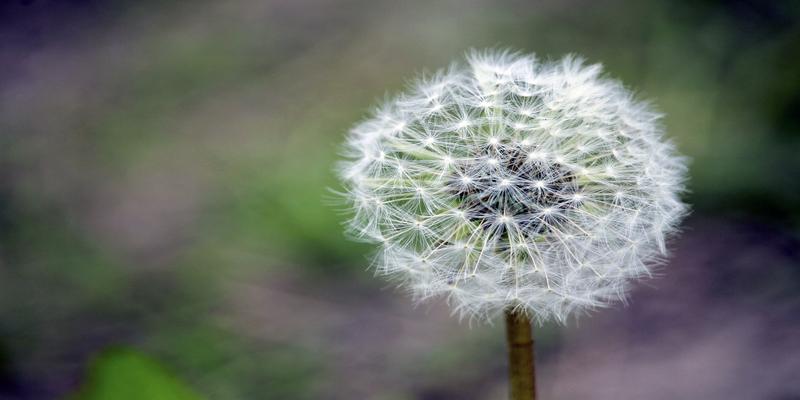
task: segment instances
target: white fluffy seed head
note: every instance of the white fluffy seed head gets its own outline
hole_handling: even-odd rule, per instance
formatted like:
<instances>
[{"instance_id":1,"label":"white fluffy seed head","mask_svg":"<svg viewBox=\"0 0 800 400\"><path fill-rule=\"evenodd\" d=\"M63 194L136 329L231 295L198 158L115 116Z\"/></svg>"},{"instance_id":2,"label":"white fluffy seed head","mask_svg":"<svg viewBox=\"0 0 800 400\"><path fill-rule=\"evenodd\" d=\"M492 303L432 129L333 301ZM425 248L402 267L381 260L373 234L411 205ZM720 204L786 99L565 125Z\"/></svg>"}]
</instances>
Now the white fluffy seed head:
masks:
<instances>
[{"instance_id":1,"label":"white fluffy seed head","mask_svg":"<svg viewBox=\"0 0 800 400\"><path fill-rule=\"evenodd\" d=\"M585 66L580 58L569 56L557 62L538 62L532 55L487 51L470 53L464 65L455 65L415 84L408 93L384 104L372 117L352 128L346 142L346 160L339 167L352 213L348 230L356 237L379 245L376 271L398 279L420 299L444 294L461 316L485 318L511 306L542 321L552 319L564 321L571 312L604 306L623 297L631 280L646 275L665 253L665 238L675 231L687 208L678 197L684 189L686 162L662 136L658 115L645 104L635 101L619 82L600 76L600 65Z\"/></svg>"}]
</instances>

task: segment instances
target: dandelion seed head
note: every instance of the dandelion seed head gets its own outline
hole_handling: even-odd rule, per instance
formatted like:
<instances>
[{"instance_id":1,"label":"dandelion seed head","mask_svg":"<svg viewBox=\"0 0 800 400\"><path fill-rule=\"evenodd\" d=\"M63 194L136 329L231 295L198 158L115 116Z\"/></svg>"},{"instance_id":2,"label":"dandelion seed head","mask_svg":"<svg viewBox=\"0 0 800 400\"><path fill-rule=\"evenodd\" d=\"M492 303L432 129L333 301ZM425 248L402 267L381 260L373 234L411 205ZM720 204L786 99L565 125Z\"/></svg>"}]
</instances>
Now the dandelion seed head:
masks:
<instances>
[{"instance_id":1,"label":"dandelion seed head","mask_svg":"<svg viewBox=\"0 0 800 400\"><path fill-rule=\"evenodd\" d=\"M618 81L602 76L600 65L585 65L580 58L569 56L555 62L539 62L531 55L499 51L471 52L465 61L415 84L402 96L387 102L374 116L355 126L349 134L340 171L351 213L347 230L355 237L378 245L377 271L400 281L420 299L446 295L456 312L471 318L490 318L510 306L524 311L540 321L565 319L573 313L611 304L622 297L633 280L645 276L666 254L665 240L674 233L687 208L680 198L684 188L686 161L663 136L657 113L635 99Z\"/></svg>"}]
</instances>

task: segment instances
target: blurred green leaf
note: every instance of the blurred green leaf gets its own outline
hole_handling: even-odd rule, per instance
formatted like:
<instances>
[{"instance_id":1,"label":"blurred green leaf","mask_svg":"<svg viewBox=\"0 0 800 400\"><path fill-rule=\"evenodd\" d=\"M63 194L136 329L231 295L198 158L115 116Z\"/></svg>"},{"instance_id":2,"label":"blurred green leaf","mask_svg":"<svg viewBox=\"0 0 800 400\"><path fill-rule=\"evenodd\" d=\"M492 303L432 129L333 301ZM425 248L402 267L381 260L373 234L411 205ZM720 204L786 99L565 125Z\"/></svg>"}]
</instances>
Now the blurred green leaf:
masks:
<instances>
[{"instance_id":1,"label":"blurred green leaf","mask_svg":"<svg viewBox=\"0 0 800 400\"><path fill-rule=\"evenodd\" d=\"M162 366L157 362L143 355L131 350L117 350L106 351L94 362L90 370L87 384L71 399L76 400L170 400L198 400L202 398L173 376Z\"/></svg>"}]
</instances>

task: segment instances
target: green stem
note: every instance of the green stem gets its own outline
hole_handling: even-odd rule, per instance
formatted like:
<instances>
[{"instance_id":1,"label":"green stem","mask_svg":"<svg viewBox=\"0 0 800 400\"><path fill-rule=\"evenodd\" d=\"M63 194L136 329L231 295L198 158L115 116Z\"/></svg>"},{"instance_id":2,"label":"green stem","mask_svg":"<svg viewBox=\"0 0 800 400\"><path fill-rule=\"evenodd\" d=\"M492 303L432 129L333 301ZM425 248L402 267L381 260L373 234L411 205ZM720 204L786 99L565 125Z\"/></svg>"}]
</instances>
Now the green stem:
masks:
<instances>
[{"instance_id":1,"label":"green stem","mask_svg":"<svg viewBox=\"0 0 800 400\"><path fill-rule=\"evenodd\" d=\"M509 364L510 400L535 400L536 396L534 358L534 345L531 322L530 318L523 313L513 311L509 309L505 313L507 338L509 349Z\"/></svg>"}]
</instances>

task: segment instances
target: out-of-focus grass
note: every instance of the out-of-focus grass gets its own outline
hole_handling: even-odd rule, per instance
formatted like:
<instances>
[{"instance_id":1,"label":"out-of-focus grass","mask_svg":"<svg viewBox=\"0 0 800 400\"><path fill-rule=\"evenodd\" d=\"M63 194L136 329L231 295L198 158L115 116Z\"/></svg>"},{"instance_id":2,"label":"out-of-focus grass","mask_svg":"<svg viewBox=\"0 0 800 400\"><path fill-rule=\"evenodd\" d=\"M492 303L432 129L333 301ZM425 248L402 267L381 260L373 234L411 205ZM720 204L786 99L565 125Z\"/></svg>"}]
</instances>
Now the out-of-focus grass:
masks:
<instances>
[{"instance_id":1,"label":"out-of-focus grass","mask_svg":"<svg viewBox=\"0 0 800 400\"><path fill-rule=\"evenodd\" d=\"M307 350L300 347L283 344L266 345L246 340L212 326L200 326L189 324L183 326L162 326L158 338L149 346L150 350L160 354L179 370L189 372L183 376L210 398L286 398L309 399L324 397L320 391L328 384L324 367L318 358Z\"/></svg>"},{"instance_id":2,"label":"out-of-focus grass","mask_svg":"<svg viewBox=\"0 0 800 400\"><path fill-rule=\"evenodd\" d=\"M95 360L90 373L89 379L78 395L69 397L74 400L106 400L110 399L121 400L148 399L157 400L200 400L202 397L192 392L188 387L176 380L157 363L135 352L122 350L116 350L105 352Z\"/></svg>"}]
</instances>

